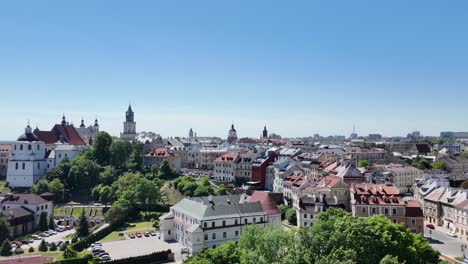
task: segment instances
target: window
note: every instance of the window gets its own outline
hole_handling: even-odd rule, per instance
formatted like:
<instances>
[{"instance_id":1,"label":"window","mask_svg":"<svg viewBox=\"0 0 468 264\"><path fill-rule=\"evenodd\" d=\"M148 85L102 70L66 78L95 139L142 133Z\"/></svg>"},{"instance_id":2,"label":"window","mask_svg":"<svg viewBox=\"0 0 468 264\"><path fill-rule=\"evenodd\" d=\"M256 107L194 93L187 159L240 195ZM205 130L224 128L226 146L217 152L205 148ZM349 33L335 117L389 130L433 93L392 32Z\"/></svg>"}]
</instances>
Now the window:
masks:
<instances>
[{"instance_id":1,"label":"window","mask_svg":"<svg viewBox=\"0 0 468 264\"><path fill-rule=\"evenodd\" d=\"M171 235L171 230L168 230L168 235Z\"/></svg>"},{"instance_id":2,"label":"window","mask_svg":"<svg viewBox=\"0 0 468 264\"><path fill-rule=\"evenodd\" d=\"M207 228L207 224L208 223L204 222L204 228Z\"/></svg>"},{"instance_id":3,"label":"window","mask_svg":"<svg viewBox=\"0 0 468 264\"><path fill-rule=\"evenodd\" d=\"M59 158L61 158L61 154L59 154Z\"/></svg>"},{"instance_id":4,"label":"window","mask_svg":"<svg viewBox=\"0 0 468 264\"><path fill-rule=\"evenodd\" d=\"M412 225L416 225L416 221L413 219L412 218L411 223Z\"/></svg>"},{"instance_id":5,"label":"window","mask_svg":"<svg viewBox=\"0 0 468 264\"><path fill-rule=\"evenodd\" d=\"M215 222L212 222L212 228L216 227L215 226Z\"/></svg>"},{"instance_id":6,"label":"window","mask_svg":"<svg viewBox=\"0 0 468 264\"><path fill-rule=\"evenodd\" d=\"M222 226L226 226L226 221L223 220L222 224L224 225Z\"/></svg>"},{"instance_id":7,"label":"window","mask_svg":"<svg viewBox=\"0 0 468 264\"><path fill-rule=\"evenodd\" d=\"M18 170L18 163L15 164L15 169Z\"/></svg>"},{"instance_id":8,"label":"window","mask_svg":"<svg viewBox=\"0 0 468 264\"><path fill-rule=\"evenodd\" d=\"M235 236L237 237L239 235L239 231L235 231Z\"/></svg>"},{"instance_id":9,"label":"window","mask_svg":"<svg viewBox=\"0 0 468 264\"><path fill-rule=\"evenodd\" d=\"M256 218L253 218L253 222L256 223Z\"/></svg>"},{"instance_id":10,"label":"window","mask_svg":"<svg viewBox=\"0 0 468 264\"><path fill-rule=\"evenodd\" d=\"M37 150L40 150L40 145L37 145Z\"/></svg>"},{"instance_id":11,"label":"window","mask_svg":"<svg viewBox=\"0 0 468 264\"><path fill-rule=\"evenodd\" d=\"M260 220L260 222L263 222L263 217L261 217Z\"/></svg>"},{"instance_id":12,"label":"window","mask_svg":"<svg viewBox=\"0 0 468 264\"><path fill-rule=\"evenodd\" d=\"M204 240L207 241L208 239L208 234L205 234L204 236Z\"/></svg>"},{"instance_id":13,"label":"window","mask_svg":"<svg viewBox=\"0 0 468 264\"><path fill-rule=\"evenodd\" d=\"M397 220L396 219L392 219L393 224L394 223L397 223Z\"/></svg>"},{"instance_id":14,"label":"window","mask_svg":"<svg viewBox=\"0 0 468 264\"><path fill-rule=\"evenodd\" d=\"M372 208L372 213L375 214L376 212L376 208Z\"/></svg>"},{"instance_id":15,"label":"window","mask_svg":"<svg viewBox=\"0 0 468 264\"><path fill-rule=\"evenodd\" d=\"M392 209L392 214L395 215L397 214L397 209L395 208Z\"/></svg>"},{"instance_id":16,"label":"window","mask_svg":"<svg viewBox=\"0 0 468 264\"><path fill-rule=\"evenodd\" d=\"M235 222L235 225L238 225L238 220L236 218Z\"/></svg>"},{"instance_id":17,"label":"window","mask_svg":"<svg viewBox=\"0 0 468 264\"><path fill-rule=\"evenodd\" d=\"M223 232L223 238L227 238L227 233L225 232Z\"/></svg>"},{"instance_id":18,"label":"window","mask_svg":"<svg viewBox=\"0 0 468 264\"><path fill-rule=\"evenodd\" d=\"M307 214L304 214L304 219L308 218L307 217Z\"/></svg>"},{"instance_id":19,"label":"window","mask_svg":"<svg viewBox=\"0 0 468 264\"><path fill-rule=\"evenodd\" d=\"M387 215L389 214L389 209L387 208L384 209L384 214Z\"/></svg>"},{"instance_id":20,"label":"window","mask_svg":"<svg viewBox=\"0 0 468 264\"><path fill-rule=\"evenodd\" d=\"M28 150L32 150L32 145L28 145Z\"/></svg>"},{"instance_id":21,"label":"window","mask_svg":"<svg viewBox=\"0 0 468 264\"><path fill-rule=\"evenodd\" d=\"M307 222L304 222L304 226L307 226Z\"/></svg>"},{"instance_id":22,"label":"window","mask_svg":"<svg viewBox=\"0 0 468 264\"><path fill-rule=\"evenodd\" d=\"M22 169L25 170L25 163L22 163Z\"/></svg>"},{"instance_id":23,"label":"window","mask_svg":"<svg viewBox=\"0 0 468 264\"><path fill-rule=\"evenodd\" d=\"M20 150L23 150L23 145L20 145Z\"/></svg>"},{"instance_id":24,"label":"window","mask_svg":"<svg viewBox=\"0 0 468 264\"><path fill-rule=\"evenodd\" d=\"M216 239L216 233L212 233L212 239Z\"/></svg>"}]
</instances>

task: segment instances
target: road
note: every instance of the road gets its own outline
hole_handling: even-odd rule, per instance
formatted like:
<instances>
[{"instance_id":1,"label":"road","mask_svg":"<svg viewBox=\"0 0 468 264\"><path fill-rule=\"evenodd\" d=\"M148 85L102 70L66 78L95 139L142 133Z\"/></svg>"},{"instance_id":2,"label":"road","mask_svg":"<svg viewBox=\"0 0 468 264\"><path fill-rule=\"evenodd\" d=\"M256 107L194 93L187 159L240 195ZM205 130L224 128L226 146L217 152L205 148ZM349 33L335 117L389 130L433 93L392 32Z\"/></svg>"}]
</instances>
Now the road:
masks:
<instances>
[{"instance_id":1,"label":"road","mask_svg":"<svg viewBox=\"0 0 468 264\"><path fill-rule=\"evenodd\" d=\"M441 227L436 226L436 229L432 230L425 227L425 231L424 236L429 239L429 241L432 247L440 251L444 255L454 258L455 257L462 257L461 246L463 244L468 244L467 242L463 242L460 238L454 238L449 236L445 230Z\"/></svg>"}]
</instances>

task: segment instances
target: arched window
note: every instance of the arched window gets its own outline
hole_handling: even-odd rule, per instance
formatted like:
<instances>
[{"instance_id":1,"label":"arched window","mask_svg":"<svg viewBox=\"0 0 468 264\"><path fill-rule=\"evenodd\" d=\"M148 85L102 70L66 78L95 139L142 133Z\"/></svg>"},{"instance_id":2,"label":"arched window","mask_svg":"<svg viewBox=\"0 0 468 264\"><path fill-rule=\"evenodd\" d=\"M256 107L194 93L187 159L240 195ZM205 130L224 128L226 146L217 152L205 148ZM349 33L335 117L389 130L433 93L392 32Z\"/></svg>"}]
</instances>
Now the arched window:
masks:
<instances>
[{"instance_id":1,"label":"arched window","mask_svg":"<svg viewBox=\"0 0 468 264\"><path fill-rule=\"evenodd\" d=\"M23 145L20 145L20 150L23 150Z\"/></svg>"}]
</instances>

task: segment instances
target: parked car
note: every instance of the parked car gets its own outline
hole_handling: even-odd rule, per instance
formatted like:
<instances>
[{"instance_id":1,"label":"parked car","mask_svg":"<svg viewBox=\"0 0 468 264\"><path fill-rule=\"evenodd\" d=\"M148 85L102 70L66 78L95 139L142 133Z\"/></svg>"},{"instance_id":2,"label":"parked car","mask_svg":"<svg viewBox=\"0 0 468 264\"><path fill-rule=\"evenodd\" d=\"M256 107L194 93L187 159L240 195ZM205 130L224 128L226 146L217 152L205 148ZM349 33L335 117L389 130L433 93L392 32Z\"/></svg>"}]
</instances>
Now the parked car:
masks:
<instances>
[{"instance_id":1,"label":"parked car","mask_svg":"<svg viewBox=\"0 0 468 264\"><path fill-rule=\"evenodd\" d=\"M151 236L155 236L158 234L154 231L151 231L150 234Z\"/></svg>"},{"instance_id":2,"label":"parked car","mask_svg":"<svg viewBox=\"0 0 468 264\"><path fill-rule=\"evenodd\" d=\"M59 241L55 242L56 246L59 247L63 244L63 241Z\"/></svg>"},{"instance_id":3,"label":"parked car","mask_svg":"<svg viewBox=\"0 0 468 264\"><path fill-rule=\"evenodd\" d=\"M110 256L104 256L99 259L102 261L110 261L111 260Z\"/></svg>"},{"instance_id":4,"label":"parked car","mask_svg":"<svg viewBox=\"0 0 468 264\"><path fill-rule=\"evenodd\" d=\"M20 242L24 245L28 245L29 243L29 241L27 240L23 240Z\"/></svg>"},{"instance_id":5,"label":"parked car","mask_svg":"<svg viewBox=\"0 0 468 264\"><path fill-rule=\"evenodd\" d=\"M435 229L435 226L432 224L427 224L426 227L430 229Z\"/></svg>"},{"instance_id":6,"label":"parked car","mask_svg":"<svg viewBox=\"0 0 468 264\"><path fill-rule=\"evenodd\" d=\"M141 232L136 232L136 237L141 238L142 236Z\"/></svg>"},{"instance_id":7,"label":"parked car","mask_svg":"<svg viewBox=\"0 0 468 264\"><path fill-rule=\"evenodd\" d=\"M30 244L34 243L35 240L33 238L29 238L31 239L28 239L28 241Z\"/></svg>"},{"instance_id":8,"label":"parked car","mask_svg":"<svg viewBox=\"0 0 468 264\"><path fill-rule=\"evenodd\" d=\"M97 246L102 246L102 242L98 241L99 242L95 242L94 245Z\"/></svg>"},{"instance_id":9,"label":"parked car","mask_svg":"<svg viewBox=\"0 0 468 264\"><path fill-rule=\"evenodd\" d=\"M131 233L130 235L129 233L129 237L132 239L134 239L135 238L135 234Z\"/></svg>"},{"instance_id":10,"label":"parked car","mask_svg":"<svg viewBox=\"0 0 468 264\"><path fill-rule=\"evenodd\" d=\"M50 235L44 232L44 233L39 234L40 237L49 237Z\"/></svg>"},{"instance_id":11,"label":"parked car","mask_svg":"<svg viewBox=\"0 0 468 264\"><path fill-rule=\"evenodd\" d=\"M151 236L150 235L150 233L148 232L144 232L144 236L147 237Z\"/></svg>"},{"instance_id":12,"label":"parked car","mask_svg":"<svg viewBox=\"0 0 468 264\"><path fill-rule=\"evenodd\" d=\"M35 240L41 240L42 238L38 235L32 235L32 238Z\"/></svg>"},{"instance_id":13,"label":"parked car","mask_svg":"<svg viewBox=\"0 0 468 264\"><path fill-rule=\"evenodd\" d=\"M59 228L55 228L55 231L58 232L63 232L64 230L63 229L58 227Z\"/></svg>"},{"instance_id":14,"label":"parked car","mask_svg":"<svg viewBox=\"0 0 468 264\"><path fill-rule=\"evenodd\" d=\"M450 231L446 233L448 234L448 235L452 237L457 237L456 233L452 231Z\"/></svg>"}]
</instances>

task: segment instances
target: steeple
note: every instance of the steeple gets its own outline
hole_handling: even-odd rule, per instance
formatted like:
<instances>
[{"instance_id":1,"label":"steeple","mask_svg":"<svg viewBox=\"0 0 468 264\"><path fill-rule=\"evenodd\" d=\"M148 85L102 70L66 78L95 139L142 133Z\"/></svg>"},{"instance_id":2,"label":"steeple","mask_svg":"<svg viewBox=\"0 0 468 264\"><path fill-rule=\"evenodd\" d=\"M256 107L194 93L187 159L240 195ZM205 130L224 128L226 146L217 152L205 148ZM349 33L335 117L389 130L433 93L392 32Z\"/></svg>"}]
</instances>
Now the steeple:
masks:
<instances>
[{"instance_id":1,"label":"steeple","mask_svg":"<svg viewBox=\"0 0 468 264\"><path fill-rule=\"evenodd\" d=\"M134 122L134 113L132 109L130 103L127 111L126 114L126 122Z\"/></svg>"},{"instance_id":2,"label":"steeple","mask_svg":"<svg viewBox=\"0 0 468 264\"><path fill-rule=\"evenodd\" d=\"M65 115L63 112L62 122L61 123L62 125L66 125L67 124Z\"/></svg>"},{"instance_id":3,"label":"steeple","mask_svg":"<svg viewBox=\"0 0 468 264\"><path fill-rule=\"evenodd\" d=\"M96 117L94 125L95 127L99 127L98 121L97 117Z\"/></svg>"},{"instance_id":4,"label":"steeple","mask_svg":"<svg viewBox=\"0 0 468 264\"><path fill-rule=\"evenodd\" d=\"M28 134L32 133L32 128L30 127L29 120L28 123L25 129L25 133Z\"/></svg>"},{"instance_id":5,"label":"steeple","mask_svg":"<svg viewBox=\"0 0 468 264\"><path fill-rule=\"evenodd\" d=\"M268 132L266 126L265 124L264 129L262 134L263 138L268 138Z\"/></svg>"},{"instance_id":6,"label":"steeple","mask_svg":"<svg viewBox=\"0 0 468 264\"><path fill-rule=\"evenodd\" d=\"M80 127L81 128L85 128L84 120L82 116Z\"/></svg>"},{"instance_id":7,"label":"steeple","mask_svg":"<svg viewBox=\"0 0 468 264\"><path fill-rule=\"evenodd\" d=\"M189 139L192 139L194 134L193 130L191 129L193 128L190 128L189 133Z\"/></svg>"},{"instance_id":8,"label":"steeple","mask_svg":"<svg viewBox=\"0 0 468 264\"><path fill-rule=\"evenodd\" d=\"M36 124L36 128L35 128L34 132L38 132L39 131L38 124Z\"/></svg>"}]
</instances>

